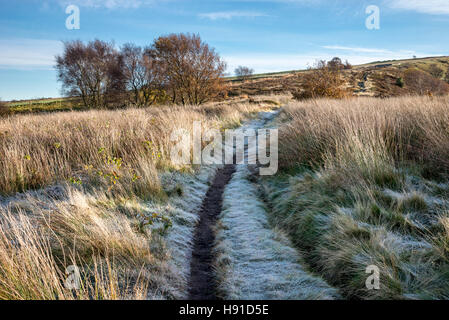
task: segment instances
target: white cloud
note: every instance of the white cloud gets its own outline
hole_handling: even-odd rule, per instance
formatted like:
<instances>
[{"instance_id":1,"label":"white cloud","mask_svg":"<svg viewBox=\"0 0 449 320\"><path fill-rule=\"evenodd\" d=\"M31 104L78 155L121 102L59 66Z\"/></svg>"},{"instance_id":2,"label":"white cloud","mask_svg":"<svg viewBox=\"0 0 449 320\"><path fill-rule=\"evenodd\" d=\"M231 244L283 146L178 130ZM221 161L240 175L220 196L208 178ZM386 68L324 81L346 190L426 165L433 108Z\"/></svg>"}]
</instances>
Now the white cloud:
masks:
<instances>
[{"instance_id":1,"label":"white cloud","mask_svg":"<svg viewBox=\"0 0 449 320\"><path fill-rule=\"evenodd\" d=\"M202 18L206 18L211 20L215 20L224 19L229 20L235 18L248 18L263 17L268 15L261 13L257 12L237 11L227 11L225 12L220 12L202 13L198 15L198 16Z\"/></svg>"},{"instance_id":2,"label":"white cloud","mask_svg":"<svg viewBox=\"0 0 449 320\"><path fill-rule=\"evenodd\" d=\"M409 10L416 11L421 13L434 14L449 14L449 0L386 0L387 4L392 8L397 9Z\"/></svg>"},{"instance_id":3,"label":"white cloud","mask_svg":"<svg viewBox=\"0 0 449 320\"><path fill-rule=\"evenodd\" d=\"M152 4L156 1L152 0L59 0L60 4L64 6L71 5L76 5L81 7L102 8L112 9L123 8L138 8L143 5Z\"/></svg>"},{"instance_id":4,"label":"white cloud","mask_svg":"<svg viewBox=\"0 0 449 320\"><path fill-rule=\"evenodd\" d=\"M331 50L347 51L363 53L390 53L391 51L383 49L367 48L353 47L349 47L334 45L329 45L327 46L323 46L323 48Z\"/></svg>"},{"instance_id":5,"label":"white cloud","mask_svg":"<svg viewBox=\"0 0 449 320\"><path fill-rule=\"evenodd\" d=\"M0 68L15 69L52 69L55 64L55 56L63 51L63 43L59 41L51 40L23 39L9 39L11 40L0 39Z\"/></svg>"},{"instance_id":6,"label":"white cloud","mask_svg":"<svg viewBox=\"0 0 449 320\"><path fill-rule=\"evenodd\" d=\"M351 47L335 45L329 45L327 46L323 46L323 48L331 50L342 51L348 51L356 53L363 53L382 54L394 54L396 53L390 50L375 48L352 47ZM404 50L403 50L399 52L397 53L412 55L416 53L414 51Z\"/></svg>"}]
</instances>

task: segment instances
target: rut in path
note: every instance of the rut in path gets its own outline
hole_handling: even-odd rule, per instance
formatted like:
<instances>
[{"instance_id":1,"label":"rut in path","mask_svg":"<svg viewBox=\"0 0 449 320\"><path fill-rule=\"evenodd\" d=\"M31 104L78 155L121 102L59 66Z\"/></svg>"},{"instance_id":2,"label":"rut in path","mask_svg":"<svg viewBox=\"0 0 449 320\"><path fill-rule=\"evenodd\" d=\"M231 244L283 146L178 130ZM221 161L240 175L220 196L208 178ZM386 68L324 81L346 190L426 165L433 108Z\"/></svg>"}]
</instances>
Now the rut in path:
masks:
<instances>
[{"instance_id":1,"label":"rut in path","mask_svg":"<svg viewBox=\"0 0 449 320\"><path fill-rule=\"evenodd\" d=\"M212 251L215 241L215 234L213 229L222 210L222 197L226 186L230 181L235 170L235 165L227 165L223 168L218 170L213 182L206 195L199 214L200 218L199 223L196 228L191 263L189 285L189 300L217 300L216 293L217 284L213 268L214 257Z\"/></svg>"}]
</instances>

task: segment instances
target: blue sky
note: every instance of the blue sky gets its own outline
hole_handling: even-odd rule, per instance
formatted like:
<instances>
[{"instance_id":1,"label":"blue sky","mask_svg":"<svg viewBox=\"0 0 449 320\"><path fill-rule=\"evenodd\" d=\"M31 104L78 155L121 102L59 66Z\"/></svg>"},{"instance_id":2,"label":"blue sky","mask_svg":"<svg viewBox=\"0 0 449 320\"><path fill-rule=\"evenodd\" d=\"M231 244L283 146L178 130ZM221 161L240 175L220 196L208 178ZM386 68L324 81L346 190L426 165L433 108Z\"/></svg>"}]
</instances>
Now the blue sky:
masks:
<instances>
[{"instance_id":1,"label":"blue sky","mask_svg":"<svg viewBox=\"0 0 449 320\"><path fill-rule=\"evenodd\" d=\"M0 0L0 98L6 100L60 96L60 85L56 80L54 68L54 56L62 51L62 41L74 39L89 40L95 39L112 40L119 46L127 42L148 45L158 36L175 32L199 33L203 39L214 47L228 64L228 71L231 75L236 66L245 65L254 68L257 73L305 68L317 59L329 59L337 55L355 64L381 60L439 55L449 55L449 0L228 0L40 0ZM68 30L64 24L68 16L64 11L70 3L80 7L80 30ZM380 7L380 30L368 30L364 23L368 16L365 11L370 4Z\"/></svg>"}]
</instances>

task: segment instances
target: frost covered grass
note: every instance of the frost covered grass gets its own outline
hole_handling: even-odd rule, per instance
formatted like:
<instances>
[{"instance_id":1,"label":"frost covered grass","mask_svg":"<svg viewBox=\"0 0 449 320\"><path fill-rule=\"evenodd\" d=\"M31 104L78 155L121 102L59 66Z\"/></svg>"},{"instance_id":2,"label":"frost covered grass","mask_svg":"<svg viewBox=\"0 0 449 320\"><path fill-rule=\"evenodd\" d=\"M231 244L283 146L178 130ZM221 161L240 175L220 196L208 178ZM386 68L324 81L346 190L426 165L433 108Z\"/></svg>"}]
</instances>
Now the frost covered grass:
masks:
<instances>
[{"instance_id":1,"label":"frost covered grass","mask_svg":"<svg viewBox=\"0 0 449 320\"><path fill-rule=\"evenodd\" d=\"M58 186L9 198L0 209L1 226L0 239L0 299L181 299L187 296L187 281L191 250L192 235L197 219L196 213L208 188L208 182L214 174L216 168L205 167L195 174L168 172L161 176L162 186L168 193L175 185L180 191L165 201L143 201L138 199L112 198L103 192L87 193L70 185ZM65 268L71 265L80 266L82 280L80 290L72 291L64 288ZM166 229L166 221L170 221L170 228Z\"/></svg>"},{"instance_id":2,"label":"frost covered grass","mask_svg":"<svg viewBox=\"0 0 449 320\"><path fill-rule=\"evenodd\" d=\"M271 227L265 205L260 198L258 187L252 181L254 177L249 170L255 166L239 165L230 182L226 187L223 197L223 210L219 218L215 249L216 260L215 264L219 287L218 295L225 299L240 299L269 300L282 299L295 300L318 299L334 299L339 297L337 291L328 285L320 278L307 273L301 266L301 257L284 234L280 230L276 230ZM247 123L241 129L256 129L264 127L273 127L279 111L261 113L258 118ZM247 142L245 153L249 153Z\"/></svg>"},{"instance_id":3,"label":"frost covered grass","mask_svg":"<svg viewBox=\"0 0 449 320\"><path fill-rule=\"evenodd\" d=\"M318 100L306 103L294 103L285 108L283 117L286 122L280 129L280 163L283 170L276 176L264 181L265 193L272 208L271 221L288 234L294 245L302 251L305 260L311 269L321 275L331 284L339 288L344 297L362 299L449 299L449 254L448 237L449 203L447 179L449 144L449 123L447 98L408 97L381 100L373 99L355 99L347 101ZM365 283L367 278L366 269L371 264L380 269L380 290L367 290Z\"/></svg>"},{"instance_id":4,"label":"frost covered grass","mask_svg":"<svg viewBox=\"0 0 449 320\"><path fill-rule=\"evenodd\" d=\"M306 272L300 265L300 257L287 238L280 232L270 228L264 203L258 198L258 189L248 180L251 175L247 166L240 165L225 190L224 196L223 211L220 218L215 251L217 255L216 268L220 285L220 295L226 299L272 300L279 299L297 300L314 299L334 299L339 297L337 291L329 286L321 279Z\"/></svg>"},{"instance_id":5,"label":"frost covered grass","mask_svg":"<svg viewBox=\"0 0 449 320\"><path fill-rule=\"evenodd\" d=\"M186 297L192 236L197 218L195 214L208 187L208 182L214 173L214 168L176 167L169 159L171 145L170 136L173 129L192 129L193 120L202 121L205 126L223 128L236 126L266 108L255 104L229 104L198 107L168 107L111 111L68 112L59 114L14 116L0 121L0 299L180 299ZM77 264L81 274L80 290L69 290L64 287L66 267Z\"/></svg>"},{"instance_id":6,"label":"frost covered grass","mask_svg":"<svg viewBox=\"0 0 449 320\"><path fill-rule=\"evenodd\" d=\"M170 203L167 208L170 210L170 218L173 222L173 225L165 240L170 254L170 263L177 271L179 281L180 285L177 291L178 293L177 298L184 299L188 299L188 281L189 281L194 232L199 219L198 213L202 204L203 200L217 169L215 166L203 166L196 175L175 174L175 180L182 184L182 196L172 198Z\"/></svg>"}]
</instances>

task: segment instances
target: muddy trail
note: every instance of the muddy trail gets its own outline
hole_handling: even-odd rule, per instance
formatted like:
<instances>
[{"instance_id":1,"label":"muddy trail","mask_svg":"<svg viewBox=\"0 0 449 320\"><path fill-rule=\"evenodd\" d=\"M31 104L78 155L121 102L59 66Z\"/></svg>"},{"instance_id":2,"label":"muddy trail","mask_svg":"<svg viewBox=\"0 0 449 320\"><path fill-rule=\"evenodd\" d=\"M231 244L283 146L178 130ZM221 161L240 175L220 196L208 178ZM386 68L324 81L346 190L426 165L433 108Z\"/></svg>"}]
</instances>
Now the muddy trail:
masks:
<instances>
[{"instance_id":1,"label":"muddy trail","mask_svg":"<svg viewBox=\"0 0 449 320\"><path fill-rule=\"evenodd\" d=\"M215 274L213 268L214 256L212 251L215 241L215 233L213 229L222 210L223 194L226 186L231 179L233 174L236 170L235 165L227 165L218 170L211 186L209 189L203 202L199 214L200 219L195 231L192 257L191 262L189 285L189 300L217 300L216 293L217 286Z\"/></svg>"}]
</instances>

